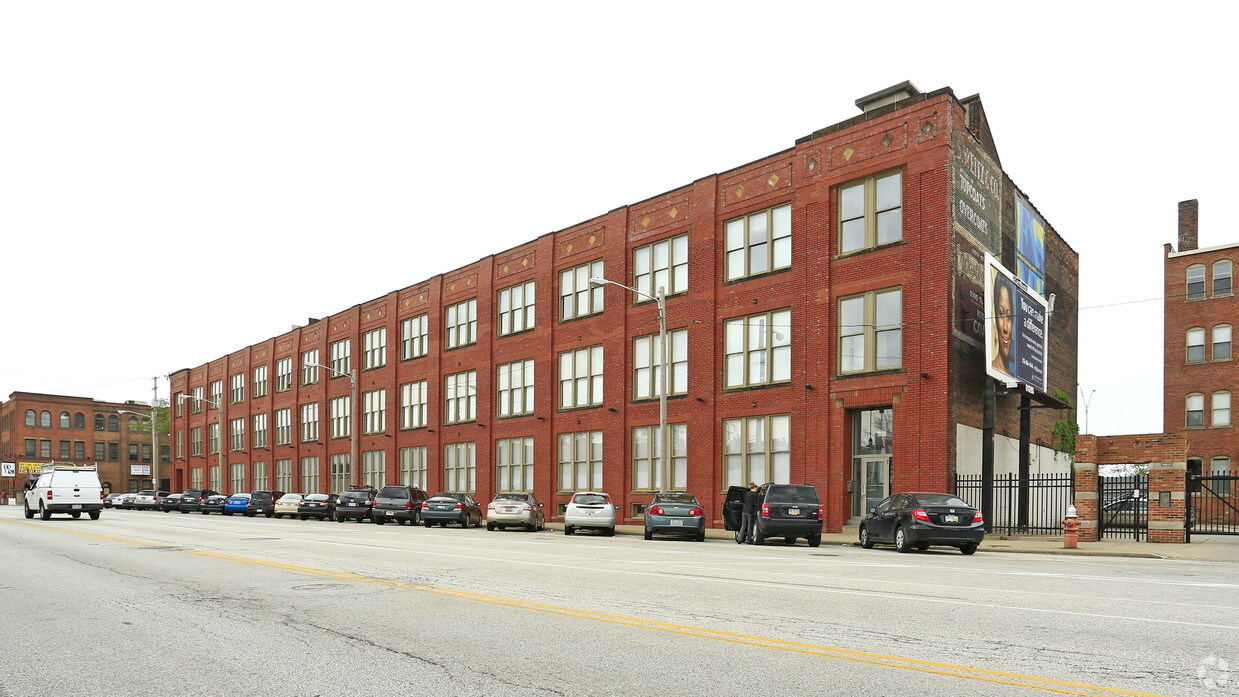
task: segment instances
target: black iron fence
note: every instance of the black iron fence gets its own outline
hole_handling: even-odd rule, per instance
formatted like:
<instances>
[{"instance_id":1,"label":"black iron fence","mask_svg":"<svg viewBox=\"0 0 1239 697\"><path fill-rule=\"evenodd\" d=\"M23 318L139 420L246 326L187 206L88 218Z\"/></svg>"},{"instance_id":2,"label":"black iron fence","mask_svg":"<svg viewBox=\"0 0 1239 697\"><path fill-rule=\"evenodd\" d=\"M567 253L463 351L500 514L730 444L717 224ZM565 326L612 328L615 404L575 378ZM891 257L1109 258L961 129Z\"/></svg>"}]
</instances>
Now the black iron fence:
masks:
<instances>
[{"instance_id":1,"label":"black iron fence","mask_svg":"<svg viewBox=\"0 0 1239 697\"><path fill-rule=\"evenodd\" d=\"M1211 476L1189 475L1188 482L1186 541L1190 542L1192 534L1231 535L1239 535L1239 477L1229 476Z\"/></svg>"},{"instance_id":2,"label":"black iron fence","mask_svg":"<svg viewBox=\"0 0 1239 697\"><path fill-rule=\"evenodd\" d=\"M1134 474L1117 476L1099 476L1098 481L1099 512L1098 521L1099 536L1103 538L1125 537L1140 540L1146 539L1148 526L1148 474Z\"/></svg>"},{"instance_id":3,"label":"black iron fence","mask_svg":"<svg viewBox=\"0 0 1239 697\"><path fill-rule=\"evenodd\" d=\"M1063 530L1062 522L1073 499L1073 477L1071 473L1051 474L1031 474L1028 482L1026 519L1021 525L1021 483L1018 474L994 475L993 482L993 509L988 515L989 531L993 534L1061 534ZM981 508L984 483L982 475L956 475L956 495L974 507Z\"/></svg>"}]
</instances>

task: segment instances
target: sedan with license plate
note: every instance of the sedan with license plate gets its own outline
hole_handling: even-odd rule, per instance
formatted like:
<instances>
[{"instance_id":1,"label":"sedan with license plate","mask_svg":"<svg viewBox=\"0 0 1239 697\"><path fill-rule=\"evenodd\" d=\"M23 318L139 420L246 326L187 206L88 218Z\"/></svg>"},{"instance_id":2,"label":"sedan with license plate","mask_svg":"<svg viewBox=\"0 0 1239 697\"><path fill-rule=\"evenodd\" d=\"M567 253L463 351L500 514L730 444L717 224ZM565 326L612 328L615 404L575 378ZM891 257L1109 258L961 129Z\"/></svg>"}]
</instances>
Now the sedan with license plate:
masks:
<instances>
[{"instance_id":1,"label":"sedan with license plate","mask_svg":"<svg viewBox=\"0 0 1239 697\"><path fill-rule=\"evenodd\" d=\"M298 507L298 515L301 521L311 517L315 517L321 520L329 520L334 517L337 495L333 493L314 493L304 497Z\"/></svg>"},{"instance_id":2,"label":"sedan with license plate","mask_svg":"<svg viewBox=\"0 0 1239 697\"><path fill-rule=\"evenodd\" d=\"M286 493L277 500L273 506L273 516L278 519L283 517L284 515L295 516L299 514L299 505L304 495L297 493Z\"/></svg>"},{"instance_id":3,"label":"sedan with license plate","mask_svg":"<svg viewBox=\"0 0 1239 697\"><path fill-rule=\"evenodd\" d=\"M421 519L424 526L429 527L437 523L440 527L445 527L450 523L459 523L462 527L467 528L471 525L481 526L483 518L481 507L469 493L439 492L422 503Z\"/></svg>"},{"instance_id":4,"label":"sedan with license plate","mask_svg":"<svg viewBox=\"0 0 1239 697\"><path fill-rule=\"evenodd\" d=\"M539 503L534 495L529 493L499 493L487 507L486 526L488 531L502 530L509 526L520 527L530 531L542 530L545 526L543 504Z\"/></svg>"},{"instance_id":5,"label":"sedan with license plate","mask_svg":"<svg viewBox=\"0 0 1239 697\"><path fill-rule=\"evenodd\" d=\"M350 518L360 523L370 518L377 494L377 490L372 487L352 486L350 490L340 495L336 502L335 513L335 519L341 523Z\"/></svg>"},{"instance_id":6,"label":"sedan with license plate","mask_svg":"<svg viewBox=\"0 0 1239 697\"><path fill-rule=\"evenodd\" d=\"M174 510L178 510L179 502L182 495L178 493L176 494L170 494L160 501L160 510L163 512L168 512Z\"/></svg>"},{"instance_id":7,"label":"sedan with license plate","mask_svg":"<svg viewBox=\"0 0 1239 697\"><path fill-rule=\"evenodd\" d=\"M160 510L161 501L168 495L168 491L158 490L141 490L136 494L132 507L136 509L151 510Z\"/></svg>"},{"instance_id":8,"label":"sedan with license plate","mask_svg":"<svg viewBox=\"0 0 1239 697\"><path fill-rule=\"evenodd\" d=\"M122 492L113 492L104 497L103 502L103 506L106 508L120 507L121 500L126 494Z\"/></svg>"},{"instance_id":9,"label":"sedan with license plate","mask_svg":"<svg viewBox=\"0 0 1239 697\"><path fill-rule=\"evenodd\" d=\"M891 544L902 554L914 548L923 552L931 545L955 546L965 555L973 555L985 535L983 514L953 494L918 492L893 494L871 509L861 522L859 529L859 542L862 547L868 549L877 544Z\"/></svg>"},{"instance_id":10,"label":"sedan with license plate","mask_svg":"<svg viewBox=\"0 0 1239 697\"><path fill-rule=\"evenodd\" d=\"M223 514L226 503L229 497L221 494L213 494L202 499L199 508L201 514L206 515L213 513Z\"/></svg>"},{"instance_id":11,"label":"sedan with license plate","mask_svg":"<svg viewBox=\"0 0 1239 697\"><path fill-rule=\"evenodd\" d=\"M571 535L578 530L594 530L606 536L614 536L616 521L615 507L609 495L604 492L575 492L570 501L566 504L564 516L564 535Z\"/></svg>"},{"instance_id":12,"label":"sedan with license plate","mask_svg":"<svg viewBox=\"0 0 1239 697\"><path fill-rule=\"evenodd\" d=\"M230 516L236 514L248 515L248 508L250 497L250 493L239 493L226 497L221 513L226 516Z\"/></svg>"},{"instance_id":13,"label":"sedan with license plate","mask_svg":"<svg viewBox=\"0 0 1239 697\"><path fill-rule=\"evenodd\" d=\"M703 508L696 496L683 492L660 492L655 494L650 504L646 507L644 522L644 538L649 541L654 534L669 534L681 536L690 536L699 541L705 541L705 517Z\"/></svg>"}]
</instances>

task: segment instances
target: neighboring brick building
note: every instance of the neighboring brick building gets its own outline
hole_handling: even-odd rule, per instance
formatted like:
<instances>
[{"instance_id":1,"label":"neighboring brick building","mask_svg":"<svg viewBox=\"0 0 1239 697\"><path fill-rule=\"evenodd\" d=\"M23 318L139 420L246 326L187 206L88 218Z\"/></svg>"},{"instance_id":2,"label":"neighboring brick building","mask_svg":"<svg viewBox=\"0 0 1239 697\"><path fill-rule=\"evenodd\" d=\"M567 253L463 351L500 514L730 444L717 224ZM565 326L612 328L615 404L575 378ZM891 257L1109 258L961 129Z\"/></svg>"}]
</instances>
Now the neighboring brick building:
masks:
<instances>
[{"instance_id":1,"label":"neighboring brick building","mask_svg":"<svg viewBox=\"0 0 1239 697\"><path fill-rule=\"evenodd\" d=\"M978 97L959 99L947 88L923 94L907 82L856 101L865 113L802 138L786 150L610 212L376 298L169 377L173 396L173 489L202 485L225 492L265 488L301 491L342 489L355 427L360 466L351 468L348 483L413 483L429 490L468 489L485 501L497 490L532 490L556 518L571 490L608 490L631 523L658 486L657 304L612 286L589 287L589 277L602 277L652 293L666 285L671 374L668 418L673 436L671 487L697 493L715 526L727 487L753 480L816 484L825 502L827 530L835 530L892 489L952 490L957 467L980 461L980 445L959 443L959 429L980 430L985 380L983 258L986 250L1015 269L1015 186L1003 171ZM1049 386L1071 394L1076 388L1078 255L1049 227L1044 239L1046 290L1058 296L1050 327ZM998 397L998 433L1017 433L1019 395ZM1037 409L1031 439L1048 443L1056 413ZM356 402L350 399L350 381L313 364L357 371Z\"/></svg>"},{"instance_id":2,"label":"neighboring brick building","mask_svg":"<svg viewBox=\"0 0 1239 697\"><path fill-rule=\"evenodd\" d=\"M0 459L15 466L16 475L0 477L0 488L12 492L20 490L30 473L37 473L44 463L97 464L99 476L106 494L113 491L137 491L152 485L152 433L149 419L119 412L125 410L148 414L151 407L139 402L101 402L90 398L21 392L13 392L6 402L0 403ZM166 481L168 470L167 434L163 434L161 449L164 463L159 476Z\"/></svg>"},{"instance_id":3,"label":"neighboring brick building","mask_svg":"<svg viewBox=\"0 0 1239 697\"><path fill-rule=\"evenodd\" d=\"M1178 252L1169 244L1165 245L1164 355L1164 428L1167 433L1181 433L1188 441L1187 464L1189 474L1226 476L1231 474L1233 465L1239 458L1239 438L1233 425L1232 402L1239 389L1239 363L1234 360L1232 346L1233 327L1239 319L1239 300L1233 289L1234 268L1239 256L1239 242L1205 248L1198 248L1197 200L1179 202Z\"/></svg>"}]
</instances>

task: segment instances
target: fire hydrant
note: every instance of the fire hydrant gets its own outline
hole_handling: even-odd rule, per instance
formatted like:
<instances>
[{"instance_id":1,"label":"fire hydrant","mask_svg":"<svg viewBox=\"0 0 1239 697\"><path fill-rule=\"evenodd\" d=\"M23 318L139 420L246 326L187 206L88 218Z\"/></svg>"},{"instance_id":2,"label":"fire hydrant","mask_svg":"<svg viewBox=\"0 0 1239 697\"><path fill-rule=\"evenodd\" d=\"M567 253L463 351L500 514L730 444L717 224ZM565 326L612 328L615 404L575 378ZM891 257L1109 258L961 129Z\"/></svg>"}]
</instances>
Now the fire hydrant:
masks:
<instances>
[{"instance_id":1,"label":"fire hydrant","mask_svg":"<svg viewBox=\"0 0 1239 697\"><path fill-rule=\"evenodd\" d=\"M1064 549L1077 549L1079 523L1077 509L1073 506L1069 506L1067 510L1066 517L1063 522L1065 535L1064 536Z\"/></svg>"}]
</instances>

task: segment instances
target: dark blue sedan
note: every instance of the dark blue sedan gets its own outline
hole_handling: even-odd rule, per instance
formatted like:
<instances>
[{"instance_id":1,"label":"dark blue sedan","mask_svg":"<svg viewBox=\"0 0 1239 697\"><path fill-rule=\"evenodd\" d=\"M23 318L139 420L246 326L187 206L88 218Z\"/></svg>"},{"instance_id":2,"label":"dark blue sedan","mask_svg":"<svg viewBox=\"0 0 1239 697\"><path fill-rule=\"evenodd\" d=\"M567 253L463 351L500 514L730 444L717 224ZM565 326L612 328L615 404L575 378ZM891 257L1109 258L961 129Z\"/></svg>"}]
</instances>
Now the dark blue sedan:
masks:
<instances>
[{"instance_id":1,"label":"dark blue sedan","mask_svg":"<svg viewBox=\"0 0 1239 697\"><path fill-rule=\"evenodd\" d=\"M235 513L242 514L246 514L250 497L249 493L242 493L229 496L224 503L222 513L225 515L231 515Z\"/></svg>"}]
</instances>

